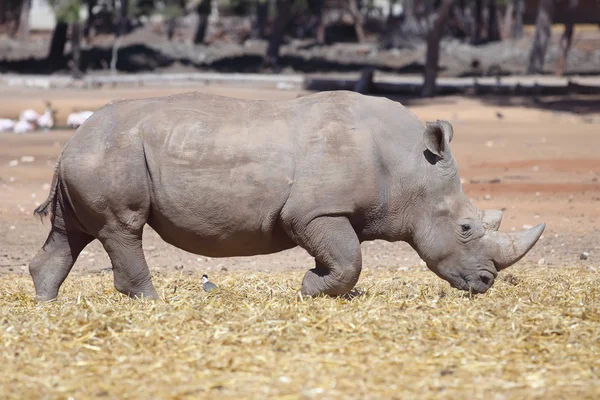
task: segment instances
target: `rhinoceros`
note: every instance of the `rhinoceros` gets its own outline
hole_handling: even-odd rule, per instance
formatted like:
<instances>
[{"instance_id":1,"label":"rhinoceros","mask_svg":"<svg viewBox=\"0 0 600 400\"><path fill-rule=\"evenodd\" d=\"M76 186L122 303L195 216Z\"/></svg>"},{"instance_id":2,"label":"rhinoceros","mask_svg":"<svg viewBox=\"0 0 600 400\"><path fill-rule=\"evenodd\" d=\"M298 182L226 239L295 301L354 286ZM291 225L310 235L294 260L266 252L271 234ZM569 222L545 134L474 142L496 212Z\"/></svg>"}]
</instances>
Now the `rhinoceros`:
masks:
<instances>
[{"instance_id":1,"label":"rhinoceros","mask_svg":"<svg viewBox=\"0 0 600 400\"><path fill-rule=\"evenodd\" d=\"M158 298L142 248L142 230L147 223L167 242L188 252L213 257L247 256L274 253L300 246L315 258L315 267L305 274L300 291L305 295L344 295L354 288L362 268L361 242L379 239L408 242L426 263L429 269L456 288L482 294L491 287L499 271L520 260L535 244L546 226L542 224L519 233L499 233L502 212L477 209L464 194L455 160L449 146L454 134L450 123L440 120L424 124L399 102L342 91L317 93L289 101L249 101L193 92L173 96L111 102L92 115L70 138L58 159L48 199L33 212L42 217L52 212L52 226L47 240L29 265L38 301L53 300L84 246L98 238L111 259L116 290L132 297Z\"/></svg>"}]
</instances>

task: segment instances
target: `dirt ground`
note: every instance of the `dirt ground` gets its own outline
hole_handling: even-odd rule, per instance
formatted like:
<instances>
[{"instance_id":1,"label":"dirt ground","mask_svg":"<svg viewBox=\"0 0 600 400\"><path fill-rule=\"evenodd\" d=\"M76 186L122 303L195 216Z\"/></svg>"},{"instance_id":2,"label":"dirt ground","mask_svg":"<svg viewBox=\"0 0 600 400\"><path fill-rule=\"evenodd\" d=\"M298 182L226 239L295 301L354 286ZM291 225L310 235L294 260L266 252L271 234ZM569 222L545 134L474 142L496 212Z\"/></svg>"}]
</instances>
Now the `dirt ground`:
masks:
<instances>
[{"instance_id":1,"label":"dirt ground","mask_svg":"<svg viewBox=\"0 0 600 400\"><path fill-rule=\"evenodd\" d=\"M452 122L455 132L452 149L458 162L466 193L478 207L501 209L505 212L501 230L513 231L542 222L547 222L547 228L541 240L519 264L536 264L541 268L555 268L577 266L600 272L600 125L598 115L551 111L539 108L501 105L493 99L480 100L468 98L447 97L433 100L405 100L405 104L424 120L446 119ZM73 131L61 129L24 135L0 134L0 274L25 273L27 264L43 243L48 232L49 221L42 223L32 216L33 209L47 197L56 158ZM158 88L154 87L52 90L0 88L0 117L15 116L23 109L33 106L42 112L42 100L49 99L57 110L58 124L63 123L71 109L96 109L112 99L162 95L190 90L198 90L243 98L262 99L284 99L306 94L302 92L260 88L186 85L179 87ZM311 257L299 248L273 255L243 258L213 259L188 253L165 243L148 227L143 244L153 273L160 274L177 271L184 274L202 271L214 275L225 269L263 271L287 269L304 270L312 267ZM407 244L376 241L363 244L365 268L420 269L425 266ZM93 242L81 255L74 268L74 273L96 273L110 268L109 260L98 242ZM588 260L579 260L583 251L590 253Z\"/></svg>"}]
</instances>

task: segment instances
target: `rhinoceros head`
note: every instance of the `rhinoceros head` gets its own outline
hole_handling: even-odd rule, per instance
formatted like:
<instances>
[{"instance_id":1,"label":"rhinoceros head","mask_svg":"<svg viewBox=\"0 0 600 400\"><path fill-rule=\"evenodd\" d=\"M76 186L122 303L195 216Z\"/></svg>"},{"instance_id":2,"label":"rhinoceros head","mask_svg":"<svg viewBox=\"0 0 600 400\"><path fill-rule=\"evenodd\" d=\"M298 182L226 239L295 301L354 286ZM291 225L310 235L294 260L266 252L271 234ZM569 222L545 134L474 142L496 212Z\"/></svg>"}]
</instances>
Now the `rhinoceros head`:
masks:
<instances>
[{"instance_id":1,"label":"rhinoceros head","mask_svg":"<svg viewBox=\"0 0 600 400\"><path fill-rule=\"evenodd\" d=\"M530 250L544 232L545 224L541 224L531 229L515 233L502 233L498 231L502 217L502 212L493 210L480 210L471 203L465 195L459 178L457 165L449 147L453 134L452 126L448 122L439 120L434 123L428 123L423 137L425 164L428 171L424 176L424 193L420 196L421 204L417 205L417 219L413 221L413 236L411 244L433 272L450 283L453 287L478 293L484 293L491 287L499 271L517 262Z\"/></svg>"}]
</instances>

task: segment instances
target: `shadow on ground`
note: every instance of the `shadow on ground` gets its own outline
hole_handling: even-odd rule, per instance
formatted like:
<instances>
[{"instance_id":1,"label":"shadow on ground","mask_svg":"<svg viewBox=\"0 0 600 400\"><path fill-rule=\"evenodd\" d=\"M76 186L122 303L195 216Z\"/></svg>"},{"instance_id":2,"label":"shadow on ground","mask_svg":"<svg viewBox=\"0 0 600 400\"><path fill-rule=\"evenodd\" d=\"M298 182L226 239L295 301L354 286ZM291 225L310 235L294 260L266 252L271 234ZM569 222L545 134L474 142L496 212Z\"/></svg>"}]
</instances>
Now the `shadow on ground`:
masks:
<instances>
[{"instance_id":1,"label":"shadow on ground","mask_svg":"<svg viewBox=\"0 0 600 400\"><path fill-rule=\"evenodd\" d=\"M158 68L171 66L176 60L142 44L135 44L122 47L117 54L117 64L116 66L119 71L131 73L153 71ZM67 53L63 58L54 60L49 60L45 58L31 58L19 60L4 61L0 62L0 72L4 73L31 74L50 74L60 72L69 72L71 55ZM105 70L109 68L112 57L112 50L107 48L94 47L87 50L83 50L81 54L81 66L83 72L98 70Z\"/></svg>"},{"instance_id":2,"label":"shadow on ground","mask_svg":"<svg viewBox=\"0 0 600 400\"><path fill-rule=\"evenodd\" d=\"M208 70L220 72L279 72L287 68L300 73L331 72L347 72L360 71L366 68L375 68L383 72L421 74L424 70L424 64L412 62L400 67L391 67L372 63L336 61L322 57L305 57L294 55L285 55L281 57L276 68L266 64L264 56L257 54L244 54L232 56L226 56L207 62L196 62L186 57L173 57L143 44L131 44L119 49L117 55L117 70L130 73L154 71L161 68L169 67L176 63L186 66L190 66L200 70ZM63 58L51 61L45 58L32 58L0 61L0 73L35 74L49 74L70 71L70 64L71 54L66 54ZM112 48L93 47L82 51L81 56L81 67L83 72L95 71L108 69L112 58Z\"/></svg>"},{"instance_id":3,"label":"shadow on ground","mask_svg":"<svg viewBox=\"0 0 600 400\"><path fill-rule=\"evenodd\" d=\"M549 96L545 97L541 96L516 96L512 97L504 96L461 96L462 98L466 97L474 99L485 105L499 107L515 107L532 108L549 111L562 112L566 112L582 116L590 116L594 114L600 114L600 94L596 95L579 95ZM456 102L457 96L438 96L434 98L422 98L418 94L412 95L400 95L376 93L371 93L374 95L388 98L391 100L399 102L407 107L436 104L440 105L445 104L452 104ZM591 118L583 121L592 123L595 120Z\"/></svg>"},{"instance_id":4,"label":"shadow on ground","mask_svg":"<svg viewBox=\"0 0 600 400\"><path fill-rule=\"evenodd\" d=\"M595 114L600 112L600 93L594 94L582 95L578 94L561 96L549 96L545 97L541 96L525 97L481 97L480 100L484 103L491 105L520 107L544 109L544 110L560 112L568 112L580 115Z\"/></svg>"}]
</instances>

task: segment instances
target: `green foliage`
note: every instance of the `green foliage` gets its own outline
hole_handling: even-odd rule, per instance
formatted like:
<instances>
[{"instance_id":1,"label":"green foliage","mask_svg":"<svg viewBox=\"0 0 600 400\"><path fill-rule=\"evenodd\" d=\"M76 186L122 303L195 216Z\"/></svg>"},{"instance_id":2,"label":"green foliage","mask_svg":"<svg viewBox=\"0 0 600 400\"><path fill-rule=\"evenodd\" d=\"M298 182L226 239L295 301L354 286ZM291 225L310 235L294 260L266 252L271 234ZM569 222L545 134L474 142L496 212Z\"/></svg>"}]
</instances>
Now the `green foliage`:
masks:
<instances>
[{"instance_id":1,"label":"green foliage","mask_svg":"<svg viewBox=\"0 0 600 400\"><path fill-rule=\"evenodd\" d=\"M156 11L160 14L168 18L174 18L183 16L185 12L183 8L176 4L167 4L167 5Z\"/></svg>"},{"instance_id":2,"label":"green foliage","mask_svg":"<svg viewBox=\"0 0 600 400\"><path fill-rule=\"evenodd\" d=\"M1 0L6 2L5 7L6 12L11 13L9 14L14 14L19 12L22 6L23 0Z\"/></svg>"},{"instance_id":3,"label":"green foliage","mask_svg":"<svg viewBox=\"0 0 600 400\"><path fill-rule=\"evenodd\" d=\"M307 0L294 0L292 4L292 13L299 14L307 12L309 12L309 4Z\"/></svg>"},{"instance_id":4,"label":"green foliage","mask_svg":"<svg viewBox=\"0 0 600 400\"><path fill-rule=\"evenodd\" d=\"M268 2L270 0L217 0L217 6L220 12L225 14L242 15L253 15L255 11L258 4L263 4Z\"/></svg>"},{"instance_id":5,"label":"green foliage","mask_svg":"<svg viewBox=\"0 0 600 400\"><path fill-rule=\"evenodd\" d=\"M82 0L49 0L50 5L53 7L57 21L67 23L69 24L79 20L79 16Z\"/></svg>"},{"instance_id":6,"label":"green foliage","mask_svg":"<svg viewBox=\"0 0 600 400\"><path fill-rule=\"evenodd\" d=\"M149 15L155 12L160 5L165 2L160 3L154 0L129 0L129 5L127 13L128 17L138 17L142 15Z\"/></svg>"}]
</instances>

